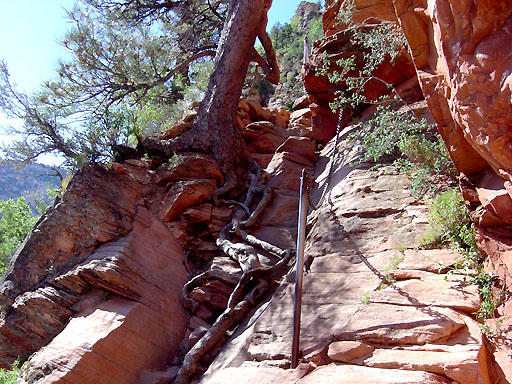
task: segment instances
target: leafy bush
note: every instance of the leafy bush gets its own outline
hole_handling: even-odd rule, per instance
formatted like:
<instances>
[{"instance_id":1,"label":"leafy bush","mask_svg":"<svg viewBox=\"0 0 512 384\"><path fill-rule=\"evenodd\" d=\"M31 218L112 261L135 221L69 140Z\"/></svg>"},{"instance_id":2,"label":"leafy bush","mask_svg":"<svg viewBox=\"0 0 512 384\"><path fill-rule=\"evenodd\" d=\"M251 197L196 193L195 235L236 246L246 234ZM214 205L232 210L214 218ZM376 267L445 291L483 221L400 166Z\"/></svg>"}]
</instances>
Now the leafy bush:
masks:
<instances>
[{"instance_id":1,"label":"leafy bush","mask_svg":"<svg viewBox=\"0 0 512 384\"><path fill-rule=\"evenodd\" d=\"M494 289L498 277L482 269L481 262L481 255L477 246L475 233L469 213L465 205L462 195L454 190L447 190L434 198L430 208L430 222L432 227L442 240L451 244L462 256L461 260L454 266L458 269L472 270L470 274L473 278L472 283L477 285L482 301L479 309L475 314L477 318L483 322L483 331L490 337L496 337L496 332L491 330L485 319L494 317L497 307L503 303L504 299L504 289Z\"/></svg>"},{"instance_id":2,"label":"leafy bush","mask_svg":"<svg viewBox=\"0 0 512 384\"><path fill-rule=\"evenodd\" d=\"M4 273L7 267L11 257L14 252L24 239L27 234L36 222L37 218L33 216L31 209L23 196L15 200L11 199L0 202L0 214L2 215L0 221L0 274Z\"/></svg>"},{"instance_id":3,"label":"leafy bush","mask_svg":"<svg viewBox=\"0 0 512 384\"><path fill-rule=\"evenodd\" d=\"M45 213L49 206L43 197L36 197L36 212L34 212L26 201L24 197L19 197L17 200L11 199L0 201L0 276L4 274L9 264L11 257L23 241L29 232L36 223L41 215ZM50 199L54 199L56 194L56 190L48 189L47 194Z\"/></svg>"},{"instance_id":4,"label":"leafy bush","mask_svg":"<svg viewBox=\"0 0 512 384\"><path fill-rule=\"evenodd\" d=\"M419 119L406 108L397 109L390 105L385 106L378 106L374 115L370 120L362 123L358 132L350 136L351 140L359 138L362 144L361 149L365 152L362 161L368 160L379 161L383 159L394 159L393 165L400 173L413 171L413 180L412 189L413 195L419 196L434 188L434 184L428 182L433 174L455 175L454 168L445 146L439 134L435 133L435 128L428 125L425 119Z\"/></svg>"},{"instance_id":5,"label":"leafy bush","mask_svg":"<svg viewBox=\"0 0 512 384\"><path fill-rule=\"evenodd\" d=\"M16 384L18 378L19 378L20 374L20 370L17 362L15 362L11 370L8 370L0 369L0 384Z\"/></svg>"},{"instance_id":6,"label":"leafy bush","mask_svg":"<svg viewBox=\"0 0 512 384\"><path fill-rule=\"evenodd\" d=\"M443 241L451 243L454 248L460 251L472 261L476 262L479 258L479 253L475 238L475 233L469 213L465 205L462 195L454 189L450 189L434 197L430 209L430 224L440 235Z\"/></svg>"}]
</instances>

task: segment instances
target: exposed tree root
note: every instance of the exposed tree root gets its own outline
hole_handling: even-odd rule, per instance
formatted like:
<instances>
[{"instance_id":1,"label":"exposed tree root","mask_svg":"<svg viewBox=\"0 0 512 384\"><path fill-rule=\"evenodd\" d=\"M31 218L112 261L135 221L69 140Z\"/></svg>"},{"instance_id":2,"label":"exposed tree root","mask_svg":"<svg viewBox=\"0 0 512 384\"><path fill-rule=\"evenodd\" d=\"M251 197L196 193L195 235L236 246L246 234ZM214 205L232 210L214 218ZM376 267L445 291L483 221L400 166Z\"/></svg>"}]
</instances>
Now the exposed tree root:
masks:
<instances>
[{"instance_id":1,"label":"exposed tree root","mask_svg":"<svg viewBox=\"0 0 512 384\"><path fill-rule=\"evenodd\" d=\"M270 203L272 199L273 195L273 189L268 187L264 189L263 196L258 205L252 214L248 213L250 218L240 223L243 227L248 228L254 226L266 208Z\"/></svg>"},{"instance_id":2,"label":"exposed tree root","mask_svg":"<svg viewBox=\"0 0 512 384\"><path fill-rule=\"evenodd\" d=\"M247 233L244 229L255 225L272 199L272 188L263 188L265 177L264 173L260 171L250 176L250 185L244 202L228 201L243 207L235 212L230 223L225 226L219 234L217 245L223 252L238 262L243 272L241 278L218 271L210 270L199 275L184 285L183 296L186 303L194 301L187 297L194 287L209 279L214 278L221 280L231 286L236 285L229 298L227 308L217 319L210 329L193 347L186 355L176 378L173 384L182 384L189 383L200 371L200 363L204 356L225 336L226 332L241 321L265 294L272 283L274 272L287 265L294 254L293 250L284 250ZM267 266L262 263L257 248L281 258L275 265ZM252 214L250 209L257 194L262 196ZM238 238L244 242L234 241L234 236ZM249 294L243 294L250 288Z\"/></svg>"},{"instance_id":3,"label":"exposed tree root","mask_svg":"<svg viewBox=\"0 0 512 384\"><path fill-rule=\"evenodd\" d=\"M241 321L264 295L268 287L268 283L264 280L254 288L244 298L239 304L232 308L227 308L218 318L208 331L192 348L187 354L175 380L173 384L189 384L191 380L196 374L202 358L208 352L221 340L229 329L235 324Z\"/></svg>"}]
</instances>

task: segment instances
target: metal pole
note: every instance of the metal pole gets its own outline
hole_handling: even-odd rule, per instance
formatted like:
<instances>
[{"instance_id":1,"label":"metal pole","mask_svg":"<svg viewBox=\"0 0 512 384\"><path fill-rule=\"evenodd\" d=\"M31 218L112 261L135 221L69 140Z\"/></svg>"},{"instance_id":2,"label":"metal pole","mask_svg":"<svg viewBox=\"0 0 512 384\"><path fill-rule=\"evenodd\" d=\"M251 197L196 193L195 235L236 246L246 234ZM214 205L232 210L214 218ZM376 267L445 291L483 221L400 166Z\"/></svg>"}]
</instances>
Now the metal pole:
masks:
<instances>
[{"instance_id":1,"label":"metal pole","mask_svg":"<svg viewBox=\"0 0 512 384\"><path fill-rule=\"evenodd\" d=\"M297 367L299 358L299 347L300 331L301 313L302 291L303 278L304 258L304 251L307 211L307 176L304 168L302 171L300 191L298 228L297 243L296 270L295 296L294 307L294 323L293 328L292 355L291 368L293 369Z\"/></svg>"}]
</instances>

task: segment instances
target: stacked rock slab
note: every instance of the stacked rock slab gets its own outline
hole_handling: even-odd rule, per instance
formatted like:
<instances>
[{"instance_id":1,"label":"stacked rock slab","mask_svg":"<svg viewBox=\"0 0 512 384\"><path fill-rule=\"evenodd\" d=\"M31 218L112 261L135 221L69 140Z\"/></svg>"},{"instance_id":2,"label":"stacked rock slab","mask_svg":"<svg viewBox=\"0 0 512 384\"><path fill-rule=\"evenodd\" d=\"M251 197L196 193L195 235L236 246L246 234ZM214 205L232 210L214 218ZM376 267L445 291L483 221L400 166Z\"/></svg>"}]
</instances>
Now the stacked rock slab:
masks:
<instances>
[{"instance_id":1,"label":"stacked rock slab","mask_svg":"<svg viewBox=\"0 0 512 384\"><path fill-rule=\"evenodd\" d=\"M512 111L510 102L512 89L512 63L509 52L503 49L512 43L512 9L510 1L481 1L471 2L449 1L395 0L396 13L409 43L420 83L433 116L455 164L461 175L461 185L464 196L478 226L479 246L488 257L489 271L499 276L501 285L505 289L507 300L500 310L499 330L506 341L512 337L510 321L506 319L512 315L511 291L512 287L512 262L510 256L512 249L510 225L512 221ZM502 344L495 355L508 380L512 382L512 367L509 348Z\"/></svg>"},{"instance_id":2,"label":"stacked rock slab","mask_svg":"<svg viewBox=\"0 0 512 384\"><path fill-rule=\"evenodd\" d=\"M479 326L473 315L480 303L476 287L468 283L462 274L446 273L459 257L456 252L444 249L417 251L418 238L428 229L428 208L411 196L410 182L406 176L395 174L388 168L372 173L363 166L350 166L358 157L357 144L342 140L342 156L337 158L329 195L318 210L311 213L308 219L309 234L306 240L306 259L313 257L309 272L304 277L301 334L301 363L296 370L290 369L294 290L293 271L270 299L259 308L234 335L200 382L214 384L225 382L228 377L232 382L255 383L337 383L341 377L349 383L458 383L462 384L489 383L488 354ZM333 148L332 141L322 152L316 168L317 181L321 186L327 175L326 163ZM343 139L358 126L350 126L343 133ZM320 191L315 191L313 199L318 200Z\"/></svg>"},{"instance_id":3,"label":"stacked rock slab","mask_svg":"<svg viewBox=\"0 0 512 384\"><path fill-rule=\"evenodd\" d=\"M171 379L177 370L166 368L198 340L226 307L228 297L241 273L239 266L218 250L215 241L221 229L231 220L232 207L215 207L210 199L211 192L225 181L213 157L196 153L185 153L169 158L153 155L114 163L110 169L97 165L87 166L76 175L60 200L36 227L16 256L2 284L1 363L6 368L19 356L33 354L23 370L23 382L54 383L150 383ZM298 201L298 180L302 167L312 172L316 156L310 128L310 115L304 110L290 122L290 113L284 110L267 110L255 103L241 100L238 116L251 154L267 174L268 186L274 190L274 199L252 234L282 248L293 248L296 229L296 212ZM213 279L194 289L192 296L198 303L192 318L182 305L182 289L188 279L205 268L222 269L234 278L232 286ZM189 128L193 116L189 116L168 131L160 134L160 139L165 140Z\"/></svg>"}]
</instances>

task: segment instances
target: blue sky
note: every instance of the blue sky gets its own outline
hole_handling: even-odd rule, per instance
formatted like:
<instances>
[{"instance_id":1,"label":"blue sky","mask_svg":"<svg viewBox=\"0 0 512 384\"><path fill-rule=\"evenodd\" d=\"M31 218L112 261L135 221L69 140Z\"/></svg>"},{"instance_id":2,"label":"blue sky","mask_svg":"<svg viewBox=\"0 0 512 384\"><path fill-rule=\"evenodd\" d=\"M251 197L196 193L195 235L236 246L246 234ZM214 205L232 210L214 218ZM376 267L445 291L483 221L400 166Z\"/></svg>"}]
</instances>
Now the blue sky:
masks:
<instances>
[{"instance_id":1,"label":"blue sky","mask_svg":"<svg viewBox=\"0 0 512 384\"><path fill-rule=\"evenodd\" d=\"M62 57L65 51L63 47L59 44L70 25L65 18L66 14L64 9L71 9L76 0L0 0L0 58L6 61L10 70L12 79L27 91L33 90L42 82L51 78L55 72L58 59ZM268 29L278 21L283 24L290 21L298 4L303 0L275 0L268 14L269 18Z\"/></svg>"},{"instance_id":2,"label":"blue sky","mask_svg":"<svg viewBox=\"0 0 512 384\"><path fill-rule=\"evenodd\" d=\"M22 90L29 93L37 89L38 85L52 78L56 72L58 60L65 56L65 49L60 43L66 32L71 26L67 20L65 9L71 9L76 0L0 0L0 59L6 60L11 76L11 80ZM269 20L268 29L278 21L282 24L290 21L301 0L275 0L268 14ZM8 139L1 128L7 121L0 111L0 144Z\"/></svg>"}]
</instances>

